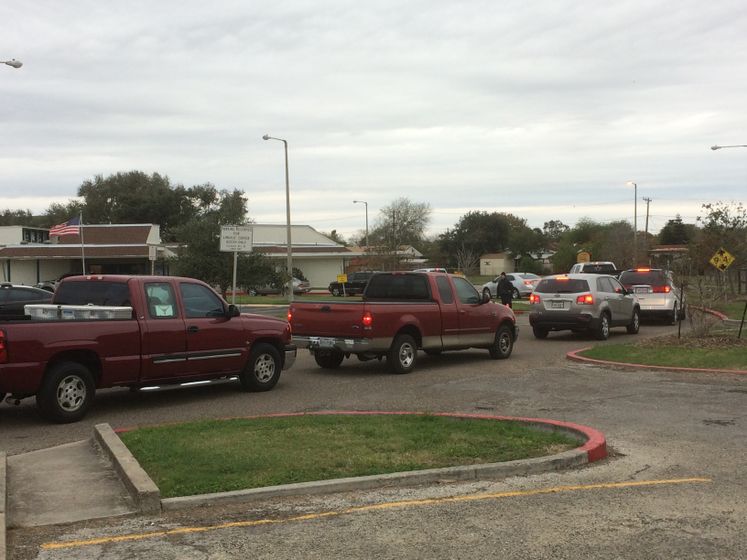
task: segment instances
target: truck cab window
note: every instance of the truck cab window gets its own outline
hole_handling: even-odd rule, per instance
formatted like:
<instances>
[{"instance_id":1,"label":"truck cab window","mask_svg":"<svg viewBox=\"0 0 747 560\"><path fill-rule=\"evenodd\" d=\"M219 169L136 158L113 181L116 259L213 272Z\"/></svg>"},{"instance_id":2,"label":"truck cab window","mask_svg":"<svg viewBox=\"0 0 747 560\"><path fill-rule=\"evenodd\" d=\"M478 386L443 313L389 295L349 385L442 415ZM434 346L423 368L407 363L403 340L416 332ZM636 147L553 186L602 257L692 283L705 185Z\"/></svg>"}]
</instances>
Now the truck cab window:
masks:
<instances>
[{"instance_id":1,"label":"truck cab window","mask_svg":"<svg viewBox=\"0 0 747 560\"><path fill-rule=\"evenodd\" d=\"M186 317L191 318L218 317L226 315L221 299L211 290L205 286L199 284L181 283L180 289L185 310Z\"/></svg>"},{"instance_id":2,"label":"truck cab window","mask_svg":"<svg viewBox=\"0 0 747 560\"><path fill-rule=\"evenodd\" d=\"M473 285L465 279L460 277L453 277L453 281L456 289L457 297L462 304L476 304L480 303L480 298L479 294Z\"/></svg>"},{"instance_id":3,"label":"truck cab window","mask_svg":"<svg viewBox=\"0 0 747 560\"><path fill-rule=\"evenodd\" d=\"M150 318L172 318L177 316L177 309L174 294L170 284L162 282L150 283L145 284L145 292Z\"/></svg>"},{"instance_id":4,"label":"truck cab window","mask_svg":"<svg viewBox=\"0 0 747 560\"><path fill-rule=\"evenodd\" d=\"M449 304L453 303L453 293L447 277L440 276L436 278L436 281L442 303Z\"/></svg>"}]
</instances>

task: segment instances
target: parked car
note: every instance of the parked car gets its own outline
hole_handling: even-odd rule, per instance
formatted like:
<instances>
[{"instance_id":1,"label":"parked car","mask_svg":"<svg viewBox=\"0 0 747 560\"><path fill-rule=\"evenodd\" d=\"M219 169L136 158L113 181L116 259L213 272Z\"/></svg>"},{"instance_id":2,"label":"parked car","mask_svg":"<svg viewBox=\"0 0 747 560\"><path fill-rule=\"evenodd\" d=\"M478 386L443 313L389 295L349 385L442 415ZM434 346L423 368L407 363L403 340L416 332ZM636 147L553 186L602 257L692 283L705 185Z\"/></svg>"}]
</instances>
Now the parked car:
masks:
<instances>
[{"instance_id":1,"label":"parked car","mask_svg":"<svg viewBox=\"0 0 747 560\"><path fill-rule=\"evenodd\" d=\"M152 385L178 384L193 381L237 377L242 389L249 391L268 391L276 385L282 370L291 367L297 357L288 322L277 318L241 313L236 306L227 304L210 286L198 280L177 277L96 275L67 278L60 283L50 304L29 306L37 318L20 321L0 321L0 399L7 393L15 400L35 396L39 412L50 421L64 423L80 420L92 404L96 390L116 386L135 388Z\"/></svg>"},{"instance_id":2,"label":"parked car","mask_svg":"<svg viewBox=\"0 0 747 560\"><path fill-rule=\"evenodd\" d=\"M330 369L338 368L345 358L354 355L361 361L385 358L391 372L403 374L414 370L420 348L427 354L435 355L445 351L472 348L485 348L492 359L507 359L511 354L518 332L513 311L481 295L466 278L441 273L383 272L373 275L365 288L363 302L297 302L290 305L289 316L294 342L299 348L308 348L320 367Z\"/></svg>"},{"instance_id":3,"label":"parked car","mask_svg":"<svg viewBox=\"0 0 747 560\"><path fill-rule=\"evenodd\" d=\"M572 266L568 274L590 273L593 274L607 274L617 276L620 272L614 263L609 261L594 261L588 262L577 263Z\"/></svg>"},{"instance_id":4,"label":"parked car","mask_svg":"<svg viewBox=\"0 0 747 560\"><path fill-rule=\"evenodd\" d=\"M11 283L2 283L0 286L0 320L25 319L25 305L47 303L51 301L53 294L49 291L34 287L22 285L15 285Z\"/></svg>"},{"instance_id":5,"label":"parked car","mask_svg":"<svg viewBox=\"0 0 747 560\"><path fill-rule=\"evenodd\" d=\"M286 285L281 286L273 283L268 285L251 287L247 290L247 294L251 296L264 295L272 295L286 293ZM303 281L294 277L292 280L294 294L298 295L307 293L310 291L311 287L309 282L304 280Z\"/></svg>"},{"instance_id":6,"label":"parked car","mask_svg":"<svg viewBox=\"0 0 747 560\"><path fill-rule=\"evenodd\" d=\"M513 298L518 299L530 295L542 277L532 273L520 272L514 273L506 274L506 278L511 282L514 288ZM498 297L497 291L497 287L500 277L497 277L492 280L482 285L481 290L483 294L488 293L492 299Z\"/></svg>"},{"instance_id":7,"label":"parked car","mask_svg":"<svg viewBox=\"0 0 747 560\"><path fill-rule=\"evenodd\" d=\"M638 334L640 322L640 306L634 293L628 291L614 276L591 274L564 274L543 278L530 296L530 308L529 321L535 337L541 339L546 338L550 331L571 330L575 332L590 331L597 339L604 340L608 338L611 327L624 326L629 334Z\"/></svg>"},{"instance_id":8,"label":"parked car","mask_svg":"<svg viewBox=\"0 0 747 560\"><path fill-rule=\"evenodd\" d=\"M671 274L663 269L638 268L623 271L620 276L620 281L626 289L636 294L640 304L641 314L643 318L651 317L662 318L673 324L685 317L685 307L682 296L681 290L676 287Z\"/></svg>"},{"instance_id":9,"label":"parked car","mask_svg":"<svg viewBox=\"0 0 747 560\"><path fill-rule=\"evenodd\" d=\"M375 273L371 271L362 271L360 272L354 272L347 275L347 282L342 283L340 282L334 281L329 284L328 291L334 296L355 295L362 294L369 280Z\"/></svg>"}]
</instances>

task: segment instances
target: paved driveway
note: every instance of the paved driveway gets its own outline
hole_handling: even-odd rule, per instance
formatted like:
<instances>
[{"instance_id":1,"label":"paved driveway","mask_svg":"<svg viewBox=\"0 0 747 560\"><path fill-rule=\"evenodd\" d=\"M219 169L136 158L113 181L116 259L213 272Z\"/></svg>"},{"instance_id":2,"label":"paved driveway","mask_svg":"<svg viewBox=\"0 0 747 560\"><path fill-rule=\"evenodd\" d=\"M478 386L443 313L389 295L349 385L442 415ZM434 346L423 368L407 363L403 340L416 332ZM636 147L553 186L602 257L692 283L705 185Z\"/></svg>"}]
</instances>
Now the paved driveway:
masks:
<instances>
[{"instance_id":1,"label":"paved driveway","mask_svg":"<svg viewBox=\"0 0 747 560\"><path fill-rule=\"evenodd\" d=\"M330 409L457 411L545 417L587 424L603 431L614 454L608 461L574 471L494 482L457 483L446 480L436 486L287 499L250 505L198 510L156 518L114 519L64 527L11 531L12 558L529 558L747 558L747 406L747 376L611 370L566 362L564 352L594 343L591 339L569 334L553 334L545 341L534 340L523 316L521 337L510 361L491 361L483 350L422 357L416 371L406 376L389 375L382 363L351 361L335 372L320 370L305 353L291 371L286 372L275 390L265 394L241 394L230 384L139 394L121 390L103 391L86 421L68 426L50 426L39 421L31 404L0 408L0 447L16 453L89 437L93 423L107 422L116 427L210 417ZM643 325L640 337L672 331L671 327ZM607 345L634 339L616 328Z\"/></svg>"}]
</instances>

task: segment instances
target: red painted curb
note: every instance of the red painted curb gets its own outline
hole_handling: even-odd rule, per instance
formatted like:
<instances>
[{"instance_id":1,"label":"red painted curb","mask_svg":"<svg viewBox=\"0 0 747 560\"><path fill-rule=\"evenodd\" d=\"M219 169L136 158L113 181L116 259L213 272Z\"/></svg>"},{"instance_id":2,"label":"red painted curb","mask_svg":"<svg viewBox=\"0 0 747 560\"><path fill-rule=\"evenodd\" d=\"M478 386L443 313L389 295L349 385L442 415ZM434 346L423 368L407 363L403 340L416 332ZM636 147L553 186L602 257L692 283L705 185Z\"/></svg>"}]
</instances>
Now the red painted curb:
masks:
<instances>
[{"instance_id":1,"label":"red painted curb","mask_svg":"<svg viewBox=\"0 0 747 560\"><path fill-rule=\"evenodd\" d=\"M531 424L541 424L548 425L574 432L586 438L586 442L574 450L587 454L587 459L589 463L603 459L608 456L605 437L603 433L590 427L569 422L540 418L532 418L462 413L427 413L408 411L315 411L313 412L278 413L240 417L223 418L220 420L241 419L275 418L304 416L343 415L353 416L364 415L423 415L430 414L434 416L445 417L509 421ZM125 433L142 427L115 428L115 433ZM174 424L161 424L165 425L176 425Z\"/></svg>"},{"instance_id":2,"label":"red painted curb","mask_svg":"<svg viewBox=\"0 0 747 560\"><path fill-rule=\"evenodd\" d=\"M709 373L726 373L742 375L747 375L747 370L729 369L697 368L692 368L672 366L665 366L619 362L609 361L586 357L578 355L578 353L591 349L591 347L587 347L568 352L565 358L575 361L589 363L595 365L602 365L626 368L643 369L660 370L680 372Z\"/></svg>"}]
</instances>

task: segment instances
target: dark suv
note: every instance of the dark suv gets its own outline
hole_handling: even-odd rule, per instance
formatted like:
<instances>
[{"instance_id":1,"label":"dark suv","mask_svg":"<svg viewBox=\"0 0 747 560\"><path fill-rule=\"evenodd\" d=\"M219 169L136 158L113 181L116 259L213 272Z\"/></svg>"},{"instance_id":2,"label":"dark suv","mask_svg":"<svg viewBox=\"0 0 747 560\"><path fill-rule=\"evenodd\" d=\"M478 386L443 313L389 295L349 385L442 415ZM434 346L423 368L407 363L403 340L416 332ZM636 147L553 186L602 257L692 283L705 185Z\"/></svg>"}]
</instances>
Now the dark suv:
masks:
<instances>
[{"instance_id":1,"label":"dark suv","mask_svg":"<svg viewBox=\"0 0 747 560\"><path fill-rule=\"evenodd\" d=\"M26 304L42 304L51 302L53 294L49 291L29 286L20 285L16 285L9 283L2 283L0 286L0 320L21 319L26 318L24 308Z\"/></svg>"}]
</instances>

